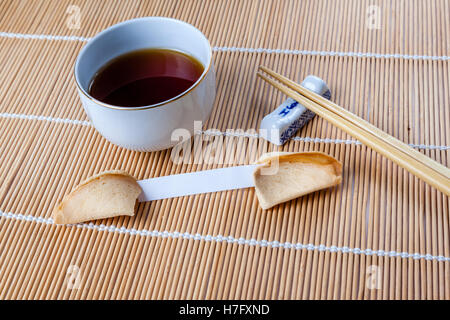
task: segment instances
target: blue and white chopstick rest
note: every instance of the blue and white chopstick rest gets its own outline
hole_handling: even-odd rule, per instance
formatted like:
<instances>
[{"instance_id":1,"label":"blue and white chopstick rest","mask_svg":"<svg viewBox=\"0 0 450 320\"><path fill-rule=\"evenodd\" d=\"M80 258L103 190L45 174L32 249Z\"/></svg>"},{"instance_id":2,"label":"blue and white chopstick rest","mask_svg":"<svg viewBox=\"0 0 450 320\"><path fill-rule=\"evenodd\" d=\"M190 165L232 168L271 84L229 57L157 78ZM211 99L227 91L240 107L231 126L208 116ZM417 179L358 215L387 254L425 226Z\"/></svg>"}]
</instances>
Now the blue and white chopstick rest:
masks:
<instances>
[{"instance_id":1,"label":"blue and white chopstick rest","mask_svg":"<svg viewBox=\"0 0 450 320\"><path fill-rule=\"evenodd\" d=\"M260 125L261 136L272 143L278 145L282 145L293 136L296 132L310 121L315 115L314 113L293 99L292 98L288 98L272 112L264 117ZM328 99L331 99L331 91L323 80L313 75L308 75L301 84L304 88L308 89Z\"/></svg>"}]
</instances>

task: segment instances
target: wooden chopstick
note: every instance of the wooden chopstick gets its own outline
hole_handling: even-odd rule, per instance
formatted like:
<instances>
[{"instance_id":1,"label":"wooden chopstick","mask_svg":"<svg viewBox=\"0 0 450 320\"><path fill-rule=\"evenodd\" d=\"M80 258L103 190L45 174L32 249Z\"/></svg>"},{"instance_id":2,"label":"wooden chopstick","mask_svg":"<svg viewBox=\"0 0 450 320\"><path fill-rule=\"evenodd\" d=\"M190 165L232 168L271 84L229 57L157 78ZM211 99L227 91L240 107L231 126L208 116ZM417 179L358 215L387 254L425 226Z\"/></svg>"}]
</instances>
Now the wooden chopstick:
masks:
<instances>
[{"instance_id":1,"label":"wooden chopstick","mask_svg":"<svg viewBox=\"0 0 450 320\"><path fill-rule=\"evenodd\" d=\"M269 74L280 82L277 82L258 72L258 76L320 116L348 133L373 149L428 183L448 196L450 196L450 188L449 169L436 162L379 129L348 111L302 87L273 71L264 67L260 67L261 70ZM307 94L303 95L299 92L304 92Z\"/></svg>"},{"instance_id":2,"label":"wooden chopstick","mask_svg":"<svg viewBox=\"0 0 450 320\"><path fill-rule=\"evenodd\" d=\"M397 139L376 127L370 123L327 99L303 87L289 79L261 65L260 69L275 78L282 83L309 99L315 102L321 106L345 118L359 127L376 135L398 149L413 156L439 173L441 173L450 179L450 169L435 161L414 149Z\"/></svg>"}]
</instances>

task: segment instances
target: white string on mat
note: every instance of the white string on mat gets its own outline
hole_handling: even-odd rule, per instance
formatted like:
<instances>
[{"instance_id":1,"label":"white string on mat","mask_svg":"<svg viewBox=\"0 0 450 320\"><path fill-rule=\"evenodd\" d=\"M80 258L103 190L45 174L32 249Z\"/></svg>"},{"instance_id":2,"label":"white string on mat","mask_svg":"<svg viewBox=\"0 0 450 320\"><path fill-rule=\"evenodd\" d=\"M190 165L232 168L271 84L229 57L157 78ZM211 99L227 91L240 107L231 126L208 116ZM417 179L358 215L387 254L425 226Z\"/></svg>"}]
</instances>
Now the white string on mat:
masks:
<instances>
[{"instance_id":1,"label":"white string on mat","mask_svg":"<svg viewBox=\"0 0 450 320\"><path fill-rule=\"evenodd\" d=\"M0 118L18 119L25 120L32 120L45 121L59 123L75 125L77 125L92 126L92 125L89 121L83 120L70 119L62 118L51 117L39 115L18 114L16 113L0 113Z\"/></svg>"},{"instance_id":2,"label":"white string on mat","mask_svg":"<svg viewBox=\"0 0 450 320\"><path fill-rule=\"evenodd\" d=\"M41 34L24 34L18 33L0 32L0 37L17 39L38 40L64 41L77 41L86 42L90 40L92 38L87 37L77 36L55 35Z\"/></svg>"},{"instance_id":3,"label":"white string on mat","mask_svg":"<svg viewBox=\"0 0 450 320\"><path fill-rule=\"evenodd\" d=\"M395 54L368 53L358 52L348 52L326 51L307 50L287 49L279 49L257 48L228 47L219 47L215 46L217 47L213 47L213 51L224 52L232 52L255 53L278 54L308 55L313 56L332 56L345 57L368 58L383 58L387 59L391 58L398 59L425 60L442 61L446 61L450 59L450 56L439 56L417 55Z\"/></svg>"},{"instance_id":4,"label":"white string on mat","mask_svg":"<svg viewBox=\"0 0 450 320\"><path fill-rule=\"evenodd\" d=\"M62 118L34 115L11 113L0 113L0 118L45 121L74 125L93 126L88 120L81 120ZM291 140L312 143L324 143L347 144L361 145L362 143L356 140L344 139L318 138L306 137L292 137ZM216 130L206 130L197 132L209 136L231 136L235 137L258 138L262 137L256 133L234 132L224 132ZM419 149L436 150L450 150L450 146L419 144L409 144L409 146Z\"/></svg>"},{"instance_id":5,"label":"white string on mat","mask_svg":"<svg viewBox=\"0 0 450 320\"><path fill-rule=\"evenodd\" d=\"M398 59L422 60L443 61L450 60L449 56L410 55L406 54L388 54L374 53L352 52L326 51L307 50L287 49L255 48L215 46L212 49L217 52L232 52L255 53L278 54L308 55L311 56L329 56L346 57L387 59L391 58ZM0 37L18 39L31 39L57 41L78 41L85 42L90 40L92 38L79 36L54 35L42 34L27 34L4 32L0 32Z\"/></svg>"},{"instance_id":6,"label":"white string on mat","mask_svg":"<svg viewBox=\"0 0 450 320\"><path fill-rule=\"evenodd\" d=\"M220 243L225 242L234 244L254 246L276 248L301 250L305 249L309 251L350 253L358 255L364 255L369 256L373 255L389 257L399 257L405 259L411 258L415 260L423 259L428 260L435 260L440 262L445 261L450 261L450 257L441 256L436 256L429 254L414 253L366 249L320 245L296 243L273 241L240 238L236 238L232 236L213 235L202 235L198 233L193 234L187 232L167 231L149 230L143 229L139 230L132 228L118 227L113 225L107 226L103 224L98 225L92 223L83 223L67 226L72 227L85 228L100 231L124 233L134 236L135 235L163 238L184 239L199 241L216 242ZM6 213L0 210L0 217L9 219L33 222L47 224L55 224L51 218L36 217L29 215L17 214L8 212Z\"/></svg>"}]
</instances>

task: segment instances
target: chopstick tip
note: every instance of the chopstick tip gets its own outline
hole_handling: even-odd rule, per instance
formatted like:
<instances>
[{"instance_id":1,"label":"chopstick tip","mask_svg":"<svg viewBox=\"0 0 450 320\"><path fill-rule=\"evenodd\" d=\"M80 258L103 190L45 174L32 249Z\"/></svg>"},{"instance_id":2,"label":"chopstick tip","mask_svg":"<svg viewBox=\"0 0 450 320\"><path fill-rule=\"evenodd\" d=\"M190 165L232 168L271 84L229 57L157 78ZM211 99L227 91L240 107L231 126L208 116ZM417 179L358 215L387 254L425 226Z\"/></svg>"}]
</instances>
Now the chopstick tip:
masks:
<instances>
[{"instance_id":1,"label":"chopstick tip","mask_svg":"<svg viewBox=\"0 0 450 320\"><path fill-rule=\"evenodd\" d=\"M263 79L267 78L264 74L258 71L257 74L257 76Z\"/></svg>"}]
</instances>

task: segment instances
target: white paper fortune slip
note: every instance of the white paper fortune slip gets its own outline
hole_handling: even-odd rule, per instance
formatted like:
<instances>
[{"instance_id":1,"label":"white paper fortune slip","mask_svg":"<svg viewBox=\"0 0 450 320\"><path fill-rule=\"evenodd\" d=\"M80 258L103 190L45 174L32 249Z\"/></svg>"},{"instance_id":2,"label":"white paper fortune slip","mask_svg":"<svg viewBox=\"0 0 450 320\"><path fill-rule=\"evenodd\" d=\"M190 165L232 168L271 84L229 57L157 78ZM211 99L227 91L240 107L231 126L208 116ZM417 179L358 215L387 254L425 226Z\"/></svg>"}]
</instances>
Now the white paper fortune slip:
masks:
<instances>
[{"instance_id":1,"label":"white paper fortune slip","mask_svg":"<svg viewBox=\"0 0 450 320\"><path fill-rule=\"evenodd\" d=\"M153 178L137 181L143 191L139 197L139 202L147 201L205 193L245 188L254 187L253 176L253 171L257 165L245 165L239 166L201 171Z\"/></svg>"}]
</instances>

